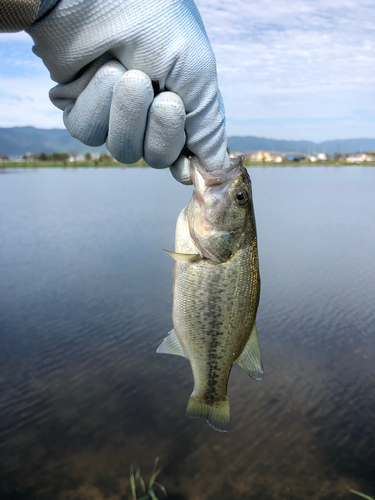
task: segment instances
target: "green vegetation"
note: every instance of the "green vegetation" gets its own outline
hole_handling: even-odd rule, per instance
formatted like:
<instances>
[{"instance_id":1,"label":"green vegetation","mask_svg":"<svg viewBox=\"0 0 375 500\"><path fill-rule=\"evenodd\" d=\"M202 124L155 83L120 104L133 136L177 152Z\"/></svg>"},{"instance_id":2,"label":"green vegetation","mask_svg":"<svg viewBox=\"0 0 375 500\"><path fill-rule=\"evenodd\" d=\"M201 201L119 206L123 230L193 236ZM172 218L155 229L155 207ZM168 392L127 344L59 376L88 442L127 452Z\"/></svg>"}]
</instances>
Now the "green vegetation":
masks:
<instances>
[{"instance_id":1,"label":"green vegetation","mask_svg":"<svg viewBox=\"0 0 375 500\"><path fill-rule=\"evenodd\" d=\"M349 489L349 491L359 496L368 500L374 500L373 498L369 496L352 489Z\"/></svg>"},{"instance_id":2,"label":"green vegetation","mask_svg":"<svg viewBox=\"0 0 375 500\"><path fill-rule=\"evenodd\" d=\"M63 167L146 167L148 166L143 159L134 164L126 165L118 162L104 153L97 160L75 161L44 160L29 160L21 162L15 162L0 158L0 169L9 168L30 168Z\"/></svg>"},{"instance_id":3,"label":"green vegetation","mask_svg":"<svg viewBox=\"0 0 375 500\"><path fill-rule=\"evenodd\" d=\"M56 152L48 153L29 153L22 156L22 161L16 161L10 160L6 155L0 155L0 168L19 168L62 167L94 167L103 166L118 167L131 166L144 167L148 166L143 159L131 165L127 165L117 162L112 155L103 152L99 154L94 155L87 151L84 155L78 155L77 151L72 151L69 153Z\"/></svg>"},{"instance_id":4,"label":"green vegetation","mask_svg":"<svg viewBox=\"0 0 375 500\"><path fill-rule=\"evenodd\" d=\"M286 166L292 166L296 167L301 166L351 166L355 165L364 166L375 166L375 162L371 162L367 161L359 163L350 163L346 161L330 159L325 161L321 161L311 162L302 158L300 161L284 160L281 162L267 161L257 161L245 160L244 164L249 167L254 166L265 167L270 166L274 167L277 166L281 167Z\"/></svg>"},{"instance_id":5,"label":"green vegetation","mask_svg":"<svg viewBox=\"0 0 375 500\"><path fill-rule=\"evenodd\" d=\"M70 154L66 153L55 152L47 154L43 152L39 154L35 153L32 153L28 155L24 154L21 158L26 162L30 161L31 162L35 162L37 161L42 162L46 161L55 162L65 162L69 159L69 155Z\"/></svg>"},{"instance_id":6,"label":"green vegetation","mask_svg":"<svg viewBox=\"0 0 375 500\"><path fill-rule=\"evenodd\" d=\"M136 167L147 167L146 162L142 159L133 164L127 165L120 163L114 159L112 155L105 153L96 156L91 154L90 152L86 152L84 156L80 156L74 151L69 154L59 152L47 153L31 153L27 155L23 155L23 161L12 161L5 155L0 155L0 168L30 168L53 167ZM353 164L336 157L325 161L319 161L311 162L303 157L298 160L286 160L284 159L280 162L266 160L260 161L245 159L245 165L249 167L286 166L348 166L352 165L371 166L375 166L375 161L365 161Z\"/></svg>"},{"instance_id":7,"label":"green vegetation","mask_svg":"<svg viewBox=\"0 0 375 500\"><path fill-rule=\"evenodd\" d=\"M93 160L89 161L75 161L71 162L63 161L38 161L16 162L0 159L0 169L9 168L39 168L64 167L71 168L78 167L82 168L89 167L149 167L143 159L133 164L123 164L114 160L110 161ZM300 162L288 161L283 161L282 163L270 162L245 161L245 166L250 167L280 167L291 166L296 167L300 166L302 167L309 166L313 167L322 166L351 166L355 165L369 167L375 166L375 162L365 162L358 164L354 164L342 161L330 161L310 163L302 160Z\"/></svg>"},{"instance_id":8,"label":"green vegetation","mask_svg":"<svg viewBox=\"0 0 375 500\"><path fill-rule=\"evenodd\" d=\"M134 474L133 466L130 466L130 479L131 493L132 495L131 500L159 500L155 492L155 487L161 491L165 497L167 497L167 493L165 488L159 483L155 481L157 477L161 471L161 469L157 469L159 458L156 458L155 460L151 477L147 487L140 473L140 469L137 468ZM140 496L138 496L137 490L140 490Z\"/></svg>"}]
</instances>

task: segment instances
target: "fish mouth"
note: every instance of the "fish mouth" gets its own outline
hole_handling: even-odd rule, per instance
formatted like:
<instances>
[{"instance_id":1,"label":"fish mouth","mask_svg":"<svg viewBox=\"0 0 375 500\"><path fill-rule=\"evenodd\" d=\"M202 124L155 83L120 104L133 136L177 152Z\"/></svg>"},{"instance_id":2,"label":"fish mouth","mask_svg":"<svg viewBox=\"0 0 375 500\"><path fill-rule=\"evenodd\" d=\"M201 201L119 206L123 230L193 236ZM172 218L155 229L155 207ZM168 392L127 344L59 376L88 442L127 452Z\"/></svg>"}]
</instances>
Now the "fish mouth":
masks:
<instances>
[{"instance_id":1,"label":"fish mouth","mask_svg":"<svg viewBox=\"0 0 375 500\"><path fill-rule=\"evenodd\" d=\"M205 170L196 157L192 157L190 164L190 175L194 185L195 190L199 192L204 192L207 188L226 183L233 180L247 170L244 166L244 155L240 155L235 159L230 159L230 166L225 169L221 169L210 171Z\"/></svg>"}]
</instances>

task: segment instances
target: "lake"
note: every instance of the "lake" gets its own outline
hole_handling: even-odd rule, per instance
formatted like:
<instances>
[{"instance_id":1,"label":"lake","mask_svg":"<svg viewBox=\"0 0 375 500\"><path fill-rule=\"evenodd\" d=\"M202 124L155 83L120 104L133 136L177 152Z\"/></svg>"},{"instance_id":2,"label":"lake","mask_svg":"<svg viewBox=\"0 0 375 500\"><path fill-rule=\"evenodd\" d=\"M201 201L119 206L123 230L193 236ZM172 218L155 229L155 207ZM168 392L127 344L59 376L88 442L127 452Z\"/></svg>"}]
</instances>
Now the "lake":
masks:
<instances>
[{"instance_id":1,"label":"lake","mask_svg":"<svg viewBox=\"0 0 375 500\"><path fill-rule=\"evenodd\" d=\"M227 434L215 432L203 419L186 419L184 413L193 384L189 363L181 357L156 354L156 349L171 328L173 262L162 249L173 249L175 223L180 212L190 199L192 188L177 184L168 171L125 168L14 169L0 172L1 263L0 272L0 500L124 500L130 498L129 464L138 465L148 480L155 457L160 457L161 472L159 479L173 500L330 500L335 499L356 500L347 487L375 496L375 167L250 167L258 232L262 288L257 323L265 371L263 382L252 381L236 364L230 379L228 393L231 403L231 430Z\"/></svg>"}]
</instances>

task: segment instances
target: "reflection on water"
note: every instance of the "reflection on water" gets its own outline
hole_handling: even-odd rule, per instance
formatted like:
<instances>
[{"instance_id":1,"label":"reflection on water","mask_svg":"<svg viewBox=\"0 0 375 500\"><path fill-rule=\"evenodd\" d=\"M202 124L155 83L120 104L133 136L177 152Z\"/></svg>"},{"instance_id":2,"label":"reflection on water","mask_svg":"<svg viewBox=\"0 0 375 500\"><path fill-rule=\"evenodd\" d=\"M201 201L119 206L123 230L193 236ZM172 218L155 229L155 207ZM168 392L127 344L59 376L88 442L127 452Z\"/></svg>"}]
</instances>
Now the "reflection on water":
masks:
<instances>
[{"instance_id":1,"label":"reflection on water","mask_svg":"<svg viewBox=\"0 0 375 500\"><path fill-rule=\"evenodd\" d=\"M1 176L1 223L0 472L0 496L1 500L125 499L129 491L128 464L138 463L147 478L155 456L160 456L163 471L159 480L167 487L171 499L190 500L353 499L346 486L375 495L375 285L375 169L360 167L323 167L250 168L258 229L262 291L257 323L265 368L264 382L254 382L235 365L229 385L233 429L227 434L214 432L204 421L184 418L185 407L192 388L192 375L187 361L179 357L157 355L154 351L171 327L173 262L161 249L172 249L177 216L190 197L192 189L177 184L167 171L144 169L39 169Z\"/></svg>"}]
</instances>

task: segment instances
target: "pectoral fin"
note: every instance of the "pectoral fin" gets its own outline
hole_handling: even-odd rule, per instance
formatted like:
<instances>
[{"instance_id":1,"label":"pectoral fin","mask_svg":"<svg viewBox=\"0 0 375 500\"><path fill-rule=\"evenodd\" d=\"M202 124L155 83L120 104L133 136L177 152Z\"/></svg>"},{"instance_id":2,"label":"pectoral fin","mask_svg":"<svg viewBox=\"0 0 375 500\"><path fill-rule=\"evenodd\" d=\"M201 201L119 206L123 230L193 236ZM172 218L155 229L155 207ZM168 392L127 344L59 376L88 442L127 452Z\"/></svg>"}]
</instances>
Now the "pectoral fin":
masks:
<instances>
[{"instance_id":1,"label":"pectoral fin","mask_svg":"<svg viewBox=\"0 0 375 500\"><path fill-rule=\"evenodd\" d=\"M184 357L184 354L181 346L176 336L174 329L170 331L168 335L160 345L157 349L156 353L162 353L176 355Z\"/></svg>"},{"instance_id":2,"label":"pectoral fin","mask_svg":"<svg viewBox=\"0 0 375 500\"><path fill-rule=\"evenodd\" d=\"M258 380L263 380L264 373L257 331L255 322L249 338L249 339L242 353L236 361L253 379Z\"/></svg>"},{"instance_id":3,"label":"pectoral fin","mask_svg":"<svg viewBox=\"0 0 375 500\"><path fill-rule=\"evenodd\" d=\"M162 249L166 252L171 256L173 260L178 261L182 261L191 262L189 263L195 262L201 258L202 257L198 254L190 254L178 253Z\"/></svg>"}]
</instances>

